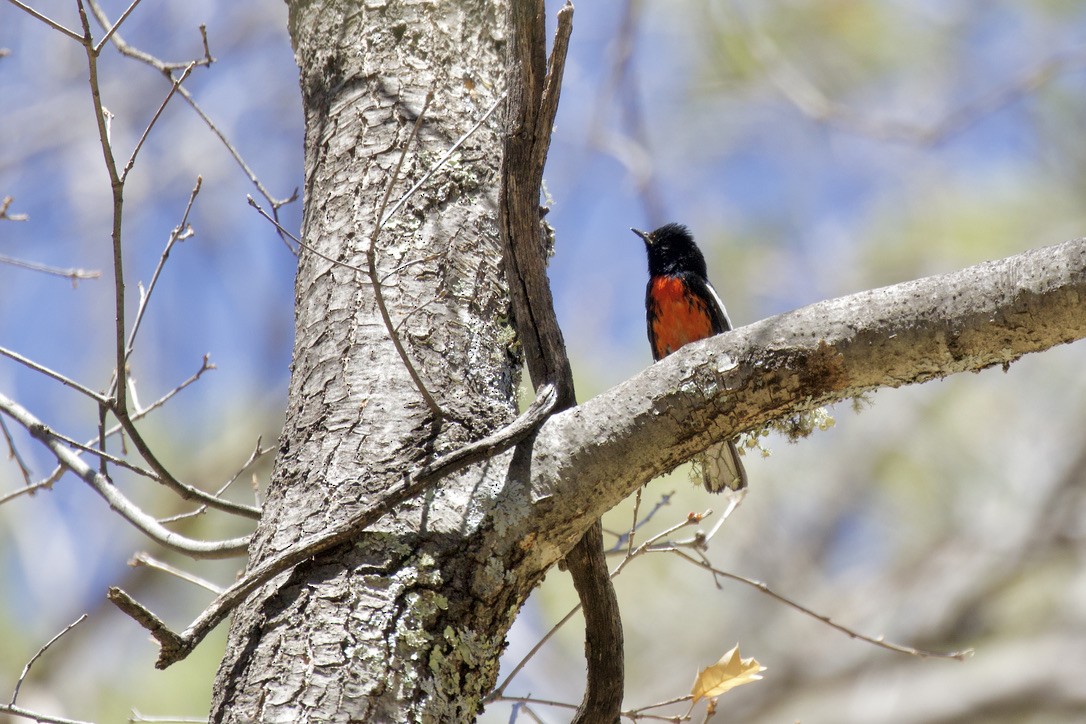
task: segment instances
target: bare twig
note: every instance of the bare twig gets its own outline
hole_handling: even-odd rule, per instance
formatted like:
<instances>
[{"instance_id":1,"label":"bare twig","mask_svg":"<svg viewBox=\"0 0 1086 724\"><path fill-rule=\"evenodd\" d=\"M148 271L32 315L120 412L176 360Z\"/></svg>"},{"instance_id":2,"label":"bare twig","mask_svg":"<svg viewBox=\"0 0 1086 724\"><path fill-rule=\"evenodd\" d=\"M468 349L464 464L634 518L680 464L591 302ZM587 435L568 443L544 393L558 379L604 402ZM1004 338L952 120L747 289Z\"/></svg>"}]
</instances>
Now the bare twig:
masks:
<instances>
[{"instance_id":1,"label":"bare twig","mask_svg":"<svg viewBox=\"0 0 1086 724\"><path fill-rule=\"evenodd\" d=\"M79 268L70 268L66 269L16 258L0 254L0 263L2 263L68 279L74 283L79 280L100 278L101 271L87 270Z\"/></svg>"},{"instance_id":2,"label":"bare twig","mask_svg":"<svg viewBox=\"0 0 1086 724\"><path fill-rule=\"evenodd\" d=\"M505 690L515 677L538 652L546 642L582 608L582 604L578 603L544 635L520 661L499 685L488 695L483 700L484 704L503 698ZM657 543L681 528L698 523L709 514L709 510L703 515L691 516L651 537L627 555L609 575L610 580L618 576L630 561L642 555L648 551Z\"/></svg>"},{"instance_id":3,"label":"bare twig","mask_svg":"<svg viewBox=\"0 0 1086 724\"><path fill-rule=\"evenodd\" d=\"M274 225L282 238L288 238L301 248L337 266L355 271L368 276L368 269L350 264L333 258L321 252L314 247L302 241L278 222L275 217L269 214L253 199L251 195L247 195L248 204L252 207L263 217ZM288 246L292 254L297 252Z\"/></svg>"},{"instance_id":4,"label":"bare twig","mask_svg":"<svg viewBox=\"0 0 1086 724\"><path fill-rule=\"evenodd\" d=\"M249 536L217 541L203 541L189 538L166 529L122 494L110 480L91 467L48 429L43 423L16 402L0 394L0 410L28 430L31 435L47 446L59 462L86 482L119 514L137 528L157 542L168 548L195 558L225 558L245 555L249 540Z\"/></svg>"},{"instance_id":5,"label":"bare twig","mask_svg":"<svg viewBox=\"0 0 1086 724\"><path fill-rule=\"evenodd\" d=\"M95 54L100 54L105 45L116 32L122 23L125 21L141 0L133 0L127 9L121 15L115 23L108 30L93 49ZM205 37L205 49L206 47L206 35Z\"/></svg>"},{"instance_id":6,"label":"bare twig","mask_svg":"<svg viewBox=\"0 0 1086 724\"><path fill-rule=\"evenodd\" d=\"M28 661L24 667L16 683L11 697L9 703L10 706L15 706L20 689L32 666L48 649L62 637L87 618L87 614L84 613L43 645Z\"/></svg>"},{"instance_id":7,"label":"bare twig","mask_svg":"<svg viewBox=\"0 0 1086 724\"><path fill-rule=\"evenodd\" d=\"M9 0L9 2L19 8L58 31L72 39L82 43L84 39L81 35L28 6L18 0Z\"/></svg>"},{"instance_id":8,"label":"bare twig","mask_svg":"<svg viewBox=\"0 0 1086 724\"><path fill-rule=\"evenodd\" d=\"M685 696L676 697L671 699L630 710L630 713L637 715L649 710L686 702L692 700L692 695L683 695ZM631 714L623 712L628 716Z\"/></svg>"},{"instance_id":9,"label":"bare twig","mask_svg":"<svg viewBox=\"0 0 1086 724\"><path fill-rule=\"evenodd\" d=\"M134 166L135 161L147 138L169 102L196 65L196 61L191 61L172 84L171 88L154 114L135 145L120 175L122 185L126 180L128 175ZM129 8L134 7L135 3Z\"/></svg>"},{"instance_id":10,"label":"bare twig","mask_svg":"<svg viewBox=\"0 0 1086 724\"><path fill-rule=\"evenodd\" d=\"M380 226L384 226L402 207L459 149L486 121L494 112L506 97L508 91L502 91L491 105L471 128L466 131L429 169L388 211L381 219Z\"/></svg>"},{"instance_id":11,"label":"bare twig","mask_svg":"<svg viewBox=\"0 0 1086 724\"><path fill-rule=\"evenodd\" d=\"M13 438L4 421L3 417L0 417L0 432L3 436L8 447L9 452L8 457L16 462L27 487L33 487L34 483L32 479L32 474L29 467L20 454ZM1 505L5 499L0 499Z\"/></svg>"},{"instance_id":12,"label":"bare twig","mask_svg":"<svg viewBox=\"0 0 1086 724\"><path fill-rule=\"evenodd\" d=\"M190 237L192 233L191 228L188 224L188 218L202 185L202 177L198 176L187 203L180 222L170 233L162 253L146 289L141 296L139 305L126 345L126 357L131 355L135 340L151 296L166 262L175 243Z\"/></svg>"},{"instance_id":13,"label":"bare twig","mask_svg":"<svg viewBox=\"0 0 1086 724\"><path fill-rule=\"evenodd\" d=\"M452 145L402 197L381 217L380 226L383 227L421 187L441 169L444 165L475 132L480 128L499 106L506 96L508 91L503 91L472 127L459 138ZM302 248L335 265L368 275L368 270L333 258L324 254L314 247L303 242L294 234L282 226L275 216L266 212L251 196L247 196L248 203L262 216L275 226L281 238L286 237ZM422 259L410 260L380 277L381 283L395 274L412 265L434 260L436 254Z\"/></svg>"},{"instance_id":14,"label":"bare twig","mask_svg":"<svg viewBox=\"0 0 1086 724\"><path fill-rule=\"evenodd\" d=\"M126 294L123 265L122 228L125 178L146 135L172 95L180 86L177 80L134 150L123 172L118 170L110 141L107 123L107 112L102 104L97 71L97 57L93 48L89 21L83 0L77 0L84 36L84 43L88 65L88 77L105 165L111 181L113 207L111 236L113 253L115 317L115 366L113 386L114 398L109 407L131 439L140 454L156 474L157 479L185 499L195 498L222 510L254 519L260 518L256 509L216 498L181 482L172 475L158 459L135 427L129 414L127 372L127 346L125 318L125 298Z\"/></svg>"},{"instance_id":15,"label":"bare twig","mask_svg":"<svg viewBox=\"0 0 1086 724\"><path fill-rule=\"evenodd\" d=\"M621 716L632 721L645 720L672 722L678 722L687 721L691 718L689 714L683 715L669 715L647 714L643 712L652 709L689 701L692 697L688 695L638 708L622 711ZM573 710L577 709L578 705L566 702L538 698L530 695L526 696L503 696L494 699L496 701L509 702L517 706L522 706L527 710L526 705L535 704Z\"/></svg>"},{"instance_id":16,"label":"bare twig","mask_svg":"<svg viewBox=\"0 0 1086 724\"><path fill-rule=\"evenodd\" d=\"M129 470L141 476L156 480L154 473L130 462L121 457L114 455L96 447L78 442L72 438L50 428L43 426L43 430L51 437L77 451L84 452L97 456L103 460L111 462L121 467Z\"/></svg>"},{"instance_id":17,"label":"bare twig","mask_svg":"<svg viewBox=\"0 0 1086 724\"><path fill-rule=\"evenodd\" d=\"M429 91L401 152L385 190L375 216L374 227L366 250L367 272L373 288L374 297L378 310L395 348L412 380L433 416L435 424L441 421L443 414L438 404L426 387L398 335L385 302L376 266L376 243L383 226L382 218L388 203L391 192L398 180L408 150L418 132L434 93Z\"/></svg>"},{"instance_id":18,"label":"bare twig","mask_svg":"<svg viewBox=\"0 0 1086 724\"><path fill-rule=\"evenodd\" d=\"M0 496L0 506L14 499L23 495L33 495L39 490L45 488L50 488L56 481L56 477L51 476L42 481L25 486L3 496Z\"/></svg>"},{"instance_id":19,"label":"bare twig","mask_svg":"<svg viewBox=\"0 0 1086 724\"><path fill-rule=\"evenodd\" d=\"M133 444L155 474L154 479L167 487L183 499L199 501L219 510L254 520L259 520L261 511L255 507L226 500L188 484L182 482L172 475L158 459L137 429L127 410L115 403L109 407L117 418L121 428L129 437Z\"/></svg>"},{"instance_id":20,"label":"bare twig","mask_svg":"<svg viewBox=\"0 0 1086 724\"><path fill-rule=\"evenodd\" d=\"M185 581L201 587L217 595L222 594L223 588L207 580L152 557L145 552L139 552L129 561L129 565L134 567L143 566L169 574Z\"/></svg>"},{"instance_id":21,"label":"bare twig","mask_svg":"<svg viewBox=\"0 0 1086 724\"><path fill-rule=\"evenodd\" d=\"M633 552L636 531L639 525L638 519L643 492L645 486L640 486L635 495L634 507L633 511L631 527L627 536L628 538L626 554L628 558ZM621 538L617 543L621 546Z\"/></svg>"},{"instance_id":22,"label":"bare twig","mask_svg":"<svg viewBox=\"0 0 1086 724\"><path fill-rule=\"evenodd\" d=\"M700 561L682 550L672 547L667 548L658 548L653 552L668 552L677 555L694 565L709 571L715 575L748 585L803 614L816 619L845 634L854 639L858 639L885 649L921 658L939 658L963 661L973 655L974 651L970 649L950 652L934 652L897 644L887 641L881 636L874 637L865 635L835 622L828 617L817 613L795 601L773 591L764 583L719 569L704 561Z\"/></svg>"},{"instance_id":23,"label":"bare twig","mask_svg":"<svg viewBox=\"0 0 1086 724\"><path fill-rule=\"evenodd\" d=\"M109 398L97 392L18 353L0 346L0 354L13 360L48 377L52 378L90 398L102 406L107 406L111 403Z\"/></svg>"},{"instance_id":24,"label":"bare twig","mask_svg":"<svg viewBox=\"0 0 1086 724\"><path fill-rule=\"evenodd\" d=\"M674 489L668 493L662 494L659 499L645 516L639 520L637 519L638 511L634 511L634 526L631 530L617 535L616 544L606 551L609 555L623 554L628 556L632 550L634 531L649 523L654 516L661 510L670 505L671 499L675 494ZM640 497L637 502L640 503ZM638 492L640 493L643 487Z\"/></svg>"},{"instance_id":25,"label":"bare twig","mask_svg":"<svg viewBox=\"0 0 1086 724\"><path fill-rule=\"evenodd\" d=\"M257 588L281 573L321 553L351 540L405 500L429 488L435 480L487 457L498 454L525 439L549 416L557 401L555 389L550 385L542 387L534 403L513 422L484 439L444 456L431 465L421 468L410 477L390 487L385 496L332 528L299 541L290 548L245 573L243 577L222 592L180 636L168 628L153 613L122 590L110 588L110 600L147 629L160 645L160 654L155 667L162 669L186 657L204 637Z\"/></svg>"},{"instance_id":26,"label":"bare twig","mask_svg":"<svg viewBox=\"0 0 1086 724\"><path fill-rule=\"evenodd\" d=\"M47 715L22 707L11 705L4 705L0 704L0 713L5 713L14 716L32 720L41 724L95 724L84 720L75 720L66 718Z\"/></svg>"},{"instance_id":27,"label":"bare twig","mask_svg":"<svg viewBox=\"0 0 1086 724\"><path fill-rule=\"evenodd\" d=\"M133 708L132 715L128 721L132 723L174 724L204 724L209 721L206 717L202 718L198 717L152 716L145 715Z\"/></svg>"},{"instance_id":28,"label":"bare twig","mask_svg":"<svg viewBox=\"0 0 1086 724\"><path fill-rule=\"evenodd\" d=\"M484 704L499 700L506 699L504 692L506 688L511 682L552 636L581 610L582 605L578 603L544 634L498 686L482 700Z\"/></svg>"},{"instance_id":29,"label":"bare twig","mask_svg":"<svg viewBox=\"0 0 1086 724\"><path fill-rule=\"evenodd\" d=\"M298 192L296 188L289 197L281 199L274 197L264 185L236 148L184 86L176 85L176 91L194 111L208 128L220 141L252 184L271 206L273 217L278 221L278 211L281 207L298 199ZM168 63L127 43L116 29L119 23L112 24L96 0L87 0L88 5L101 26L109 29L107 37L122 55L135 59L161 72L171 84L176 84L175 71L187 67L190 63ZM192 62L200 66L209 66L214 61L209 48L206 27L202 24L199 28L204 53L204 57ZM280 236L285 245L291 248L280 227Z\"/></svg>"},{"instance_id":30,"label":"bare twig","mask_svg":"<svg viewBox=\"0 0 1086 724\"><path fill-rule=\"evenodd\" d=\"M236 473L214 492L214 496L220 496L251 466L259 459L274 449L270 447L266 448L261 447L262 438L258 437L255 447L248 458L241 466ZM159 522L163 524L171 523L205 514L208 508L206 505L201 505L197 509L160 519Z\"/></svg>"},{"instance_id":31,"label":"bare twig","mask_svg":"<svg viewBox=\"0 0 1086 724\"><path fill-rule=\"evenodd\" d=\"M202 358L201 367L189 377L146 407L139 409L130 415L133 422L140 420L151 412L163 406L176 395L200 379L205 372L217 369L215 364L210 362L210 355L205 353ZM107 437L115 435L122 430L122 426L118 424L106 432Z\"/></svg>"},{"instance_id":32,"label":"bare twig","mask_svg":"<svg viewBox=\"0 0 1086 724\"><path fill-rule=\"evenodd\" d=\"M509 702L525 704L531 704L531 703L573 710L578 708L577 704L537 698L529 696L522 697L502 696L499 700Z\"/></svg>"}]
</instances>

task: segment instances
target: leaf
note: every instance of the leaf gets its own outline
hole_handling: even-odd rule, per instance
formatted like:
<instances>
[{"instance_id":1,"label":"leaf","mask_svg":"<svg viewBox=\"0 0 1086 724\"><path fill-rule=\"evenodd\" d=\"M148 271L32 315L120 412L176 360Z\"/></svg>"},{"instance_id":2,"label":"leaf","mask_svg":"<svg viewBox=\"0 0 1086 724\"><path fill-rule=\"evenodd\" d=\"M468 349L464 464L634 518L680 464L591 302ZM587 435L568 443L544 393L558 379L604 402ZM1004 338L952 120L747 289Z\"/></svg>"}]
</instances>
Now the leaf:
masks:
<instances>
[{"instance_id":1,"label":"leaf","mask_svg":"<svg viewBox=\"0 0 1086 724\"><path fill-rule=\"evenodd\" d=\"M703 698L711 698L720 696L732 688L764 678L759 674L766 669L753 658L741 659L738 643L716 663L700 671L696 678L692 689L693 701L696 702Z\"/></svg>"}]
</instances>

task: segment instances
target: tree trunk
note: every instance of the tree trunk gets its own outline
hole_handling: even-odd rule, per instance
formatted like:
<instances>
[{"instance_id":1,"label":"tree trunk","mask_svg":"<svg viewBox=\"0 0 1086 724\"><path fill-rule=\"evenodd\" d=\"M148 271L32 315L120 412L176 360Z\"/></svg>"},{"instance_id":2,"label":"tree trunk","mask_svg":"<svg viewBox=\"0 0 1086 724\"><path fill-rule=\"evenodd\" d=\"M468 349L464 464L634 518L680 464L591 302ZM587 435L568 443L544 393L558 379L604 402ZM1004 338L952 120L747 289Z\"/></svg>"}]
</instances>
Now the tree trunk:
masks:
<instances>
[{"instance_id":1,"label":"tree trunk","mask_svg":"<svg viewBox=\"0 0 1086 724\"><path fill-rule=\"evenodd\" d=\"M505 4L484 0L450 3L298 2L290 2L290 30L299 66L306 119L304 242L296 281L296 337L287 416L262 520L250 553L250 567L343 519L420 466L512 420L521 361L511 325L495 212L500 142L495 119L477 129L442 173L427 181L376 237L375 256L380 288L405 353L441 412L440 418L427 404L395 347L366 274L328 260L367 269L366 254L383 196L427 97L433 93L390 199L398 200L492 105L503 87ZM322 554L259 589L234 615L226 654L215 684L212 721L462 721L474 718L481 698L493 685L506 631L541 572L518 578L523 550L494 534L494 497L510 484L510 453L442 480L439 489L404 504L352 544Z\"/></svg>"}]
</instances>

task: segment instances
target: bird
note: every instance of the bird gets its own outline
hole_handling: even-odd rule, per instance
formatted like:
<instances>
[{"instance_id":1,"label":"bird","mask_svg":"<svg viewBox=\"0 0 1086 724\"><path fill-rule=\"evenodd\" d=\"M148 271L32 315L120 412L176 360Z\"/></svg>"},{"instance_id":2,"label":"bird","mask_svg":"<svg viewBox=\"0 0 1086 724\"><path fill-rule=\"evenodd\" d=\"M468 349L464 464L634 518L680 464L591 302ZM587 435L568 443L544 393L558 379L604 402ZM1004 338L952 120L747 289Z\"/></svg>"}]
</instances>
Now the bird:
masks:
<instances>
[{"instance_id":1,"label":"bird","mask_svg":"<svg viewBox=\"0 0 1086 724\"><path fill-rule=\"evenodd\" d=\"M649 277L645 300L648 336L654 361L659 361L685 345L732 329L731 321L720 297L708 279L705 259L688 228L678 223L668 223L650 232L630 229L644 241L647 253ZM734 442L727 440L712 446L694 460L700 464L703 486L711 493L746 491L747 475Z\"/></svg>"}]
</instances>

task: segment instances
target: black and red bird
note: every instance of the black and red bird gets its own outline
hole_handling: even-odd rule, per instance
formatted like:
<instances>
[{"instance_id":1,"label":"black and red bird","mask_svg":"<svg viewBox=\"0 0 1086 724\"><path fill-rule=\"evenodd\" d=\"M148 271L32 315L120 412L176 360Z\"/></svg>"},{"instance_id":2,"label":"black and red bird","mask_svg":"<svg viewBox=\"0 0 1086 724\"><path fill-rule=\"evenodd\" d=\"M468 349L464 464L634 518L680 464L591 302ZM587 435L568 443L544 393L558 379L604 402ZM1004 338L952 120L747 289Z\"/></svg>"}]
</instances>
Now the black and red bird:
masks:
<instances>
[{"instance_id":1,"label":"black and red bird","mask_svg":"<svg viewBox=\"0 0 1086 724\"><path fill-rule=\"evenodd\" d=\"M651 232L630 229L644 240L648 256L649 279L646 292L647 331L654 360L658 361L685 345L732 329L731 323L721 299L707 277L706 261L686 226L670 222ZM726 488L736 491L746 489L747 477L734 442L726 441L707 449L700 459L704 487L710 492L719 493Z\"/></svg>"}]
</instances>

